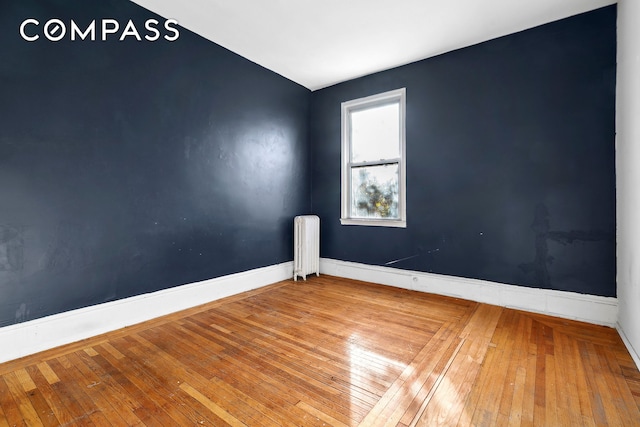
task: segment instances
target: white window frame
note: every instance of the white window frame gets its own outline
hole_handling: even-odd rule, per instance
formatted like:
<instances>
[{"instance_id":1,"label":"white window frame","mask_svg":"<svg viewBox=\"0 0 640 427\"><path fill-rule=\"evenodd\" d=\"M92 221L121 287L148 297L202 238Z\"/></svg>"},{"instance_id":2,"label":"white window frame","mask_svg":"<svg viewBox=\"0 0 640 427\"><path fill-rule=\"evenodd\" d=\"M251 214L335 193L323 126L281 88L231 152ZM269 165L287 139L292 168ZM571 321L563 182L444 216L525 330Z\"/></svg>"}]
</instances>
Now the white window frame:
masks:
<instances>
[{"instance_id":1,"label":"white window frame","mask_svg":"<svg viewBox=\"0 0 640 427\"><path fill-rule=\"evenodd\" d=\"M345 102L341 104L341 200L341 225L381 226L386 227L397 227L406 228L406 101L406 88L402 88ZM360 110L395 102L399 102L400 133L399 138L399 159L381 159L380 161L351 163L351 142L350 115L352 111ZM398 212L399 218L351 218L351 169L355 167L383 165L398 163Z\"/></svg>"}]
</instances>

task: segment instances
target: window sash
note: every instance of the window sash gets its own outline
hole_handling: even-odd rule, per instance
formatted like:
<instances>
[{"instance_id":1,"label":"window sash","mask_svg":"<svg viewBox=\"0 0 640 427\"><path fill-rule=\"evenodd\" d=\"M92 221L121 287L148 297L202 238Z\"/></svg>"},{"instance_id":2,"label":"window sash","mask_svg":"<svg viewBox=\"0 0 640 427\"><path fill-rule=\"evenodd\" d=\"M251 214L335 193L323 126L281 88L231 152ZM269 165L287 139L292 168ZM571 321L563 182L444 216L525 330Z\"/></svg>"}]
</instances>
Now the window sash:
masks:
<instances>
[{"instance_id":1,"label":"window sash","mask_svg":"<svg viewBox=\"0 0 640 427\"><path fill-rule=\"evenodd\" d=\"M353 163L349 163L348 167L352 168L356 167L375 166L390 164L400 164L402 159L398 158L393 158L391 159L383 159L376 161L361 162Z\"/></svg>"},{"instance_id":2,"label":"window sash","mask_svg":"<svg viewBox=\"0 0 640 427\"><path fill-rule=\"evenodd\" d=\"M401 137L400 120L400 111L401 107L399 98L380 102L370 103L366 105L350 108L348 112L348 131L351 162L361 162L400 157L400 141ZM355 123L355 116L361 116L359 123ZM378 146L381 136L383 144ZM380 111L387 111L381 115ZM362 116L369 118L363 120ZM390 112L389 107L394 107ZM392 110L394 114L389 114Z\"/></svg>"}]
</instances>

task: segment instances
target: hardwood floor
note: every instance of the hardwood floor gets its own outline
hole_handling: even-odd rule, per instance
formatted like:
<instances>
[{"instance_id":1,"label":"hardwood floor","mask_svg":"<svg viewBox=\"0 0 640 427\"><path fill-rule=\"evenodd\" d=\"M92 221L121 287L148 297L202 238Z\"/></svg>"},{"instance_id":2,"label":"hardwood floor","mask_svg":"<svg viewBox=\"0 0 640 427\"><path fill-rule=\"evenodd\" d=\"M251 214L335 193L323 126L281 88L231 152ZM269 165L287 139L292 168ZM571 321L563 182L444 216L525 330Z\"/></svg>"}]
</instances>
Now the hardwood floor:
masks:
<instances>
[{"instance_id":1,"label":"hardwood floor","mask_svg":"<svg viewBox=\"0 0 640 427\"><path fill-rule=\"evenodd\" d=\"M640 375L616 330L457 299L324 276L303 282L286 281L84 341L0 365L0 426L48 425L147 426L229 425L236 426L332 426L537 425L541 426L640 425Z\"/></svg>"}]
</instances>

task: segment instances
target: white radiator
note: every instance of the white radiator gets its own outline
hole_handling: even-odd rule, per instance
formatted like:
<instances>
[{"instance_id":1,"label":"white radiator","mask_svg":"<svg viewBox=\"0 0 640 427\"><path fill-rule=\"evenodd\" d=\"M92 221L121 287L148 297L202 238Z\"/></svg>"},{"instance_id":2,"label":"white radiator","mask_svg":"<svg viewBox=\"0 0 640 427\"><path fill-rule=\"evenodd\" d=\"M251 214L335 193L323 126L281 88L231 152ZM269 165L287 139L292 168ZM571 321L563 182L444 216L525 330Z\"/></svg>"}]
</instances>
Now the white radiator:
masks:
<instances>
[{"instance_id":1,"label":"white radiator","mask_svg":"<svg viewBox=\"0 0 640 427\"><path fill-rule=\"evenodd\" d=\"M319 272L320 236L320 220L318 216L312 215L305 215L294 217L294 272L293 270L294 281L297 281L297 277L300 276L305 280L307 275L314 273L318 276Z\"/></svg>"}]
</instances>

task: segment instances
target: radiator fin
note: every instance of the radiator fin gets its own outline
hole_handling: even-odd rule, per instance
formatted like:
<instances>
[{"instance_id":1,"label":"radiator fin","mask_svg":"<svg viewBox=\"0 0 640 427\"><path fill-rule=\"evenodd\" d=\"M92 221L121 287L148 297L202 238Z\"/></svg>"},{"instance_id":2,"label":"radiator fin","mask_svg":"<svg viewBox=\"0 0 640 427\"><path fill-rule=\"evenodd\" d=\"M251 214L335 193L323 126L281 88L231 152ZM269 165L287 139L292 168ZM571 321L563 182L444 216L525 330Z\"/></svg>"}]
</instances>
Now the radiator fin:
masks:
<instances>
[{"instance_id":1,"label":"radiator fin","mask_svg":"<svg viewBox=\"0 0 640 427\"><path fill-rule=\"evenodd\" d=\"M294 269L293 274L295 282L300 275L305 281L307 275L314 273L319 276L320 235L320 220L318 216L312 215L304 215L294 217Z\"/></svg>"}]
</instances>

